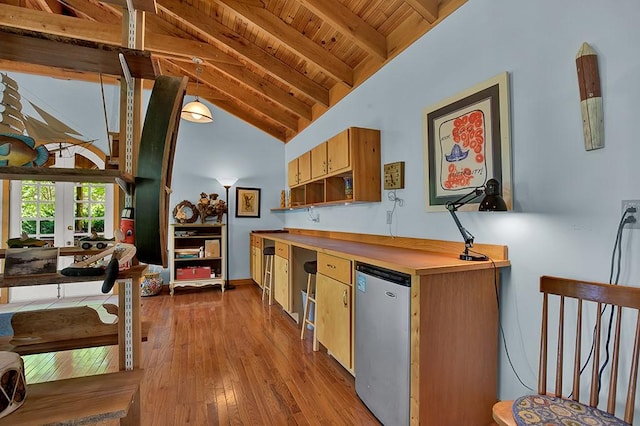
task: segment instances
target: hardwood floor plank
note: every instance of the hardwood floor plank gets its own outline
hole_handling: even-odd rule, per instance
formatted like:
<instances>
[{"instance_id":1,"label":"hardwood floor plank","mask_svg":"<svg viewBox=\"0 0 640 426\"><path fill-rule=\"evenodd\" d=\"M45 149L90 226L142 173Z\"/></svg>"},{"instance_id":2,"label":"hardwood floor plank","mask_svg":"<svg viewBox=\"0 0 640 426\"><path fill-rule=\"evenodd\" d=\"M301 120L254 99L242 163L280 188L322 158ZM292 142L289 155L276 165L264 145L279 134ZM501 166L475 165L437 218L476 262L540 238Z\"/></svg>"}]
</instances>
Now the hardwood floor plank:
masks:
<instances>
[{"instance_id":1,"label":"hardwood floor plank","mask_svg":"<svg viewBox=\"0 0 640 426\"><path fill-rule=\"evenodd\" d=\"M258 287L244 285L223 294L219 288L182 289L171 298L166 290L159 296L142 298L142 318L152 322L147 341L142 344L142 365L146 374L141 386L143 425L380 425L355 394L353 377L321 348L317 353L312 350L311 332L304 341L299 338L299 326L277 305L268 306L262 302ZM24 356L28 383L116 371L118 367L117 352L115 346Z\"/></svg>"}]
</instances>

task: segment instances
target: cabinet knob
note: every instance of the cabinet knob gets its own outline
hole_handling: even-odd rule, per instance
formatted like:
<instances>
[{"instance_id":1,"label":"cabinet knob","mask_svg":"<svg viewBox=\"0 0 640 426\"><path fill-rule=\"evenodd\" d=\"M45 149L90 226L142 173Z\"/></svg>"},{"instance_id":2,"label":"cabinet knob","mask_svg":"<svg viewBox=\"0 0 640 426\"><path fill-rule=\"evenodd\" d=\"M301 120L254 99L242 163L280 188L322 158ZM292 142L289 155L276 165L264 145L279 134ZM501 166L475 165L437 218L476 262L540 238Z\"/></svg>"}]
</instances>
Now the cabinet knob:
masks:
<instances>
[{"instance_id":1,"label":"cabinet knob","mask_svg":"<svg viewBox=\"0 0 640 426\"><path fill-rule=\"evenodd\" d=\"M344 290L343 293L343 303L344 307L347 307L348 305L347 294L347 290Z\"/></svg>"}]
</instances>

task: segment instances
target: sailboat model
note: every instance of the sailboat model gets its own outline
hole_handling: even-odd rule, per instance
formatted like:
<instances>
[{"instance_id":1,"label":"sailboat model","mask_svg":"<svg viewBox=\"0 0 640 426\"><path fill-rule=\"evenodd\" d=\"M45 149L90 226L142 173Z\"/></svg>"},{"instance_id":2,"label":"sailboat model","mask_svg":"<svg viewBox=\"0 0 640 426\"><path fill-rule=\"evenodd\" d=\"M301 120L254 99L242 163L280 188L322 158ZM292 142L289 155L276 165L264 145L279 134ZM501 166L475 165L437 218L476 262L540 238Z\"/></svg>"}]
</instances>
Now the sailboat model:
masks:
<instances>
[{"instance_id":1,"label":"sailboat model","mask_svg":"<svg viewBox=\"0 0 640 426\"><path fill-rule=\"evenodd\" d=\"M42 167L47 161L50 154L44 145L51 143L59 143L62 149L62 144L87 144L93 142L84 139L80 132L75 130L30 101L28 101L35 111L39 114L43 121L27 115L22 112L22 104L17 82L6 74L0 73L0 166L11 166Z\"/></svg>"}]
</instances>

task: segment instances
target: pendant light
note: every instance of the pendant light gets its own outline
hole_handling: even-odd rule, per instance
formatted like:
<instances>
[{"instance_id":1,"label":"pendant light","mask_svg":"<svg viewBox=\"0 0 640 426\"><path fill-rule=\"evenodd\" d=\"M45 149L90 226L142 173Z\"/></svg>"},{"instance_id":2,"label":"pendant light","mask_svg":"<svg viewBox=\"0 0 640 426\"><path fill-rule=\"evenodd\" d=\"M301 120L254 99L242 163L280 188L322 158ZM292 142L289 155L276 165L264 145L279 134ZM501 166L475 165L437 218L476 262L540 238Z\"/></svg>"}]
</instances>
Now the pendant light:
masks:
<instances>
[{"instance_id":1,"label":"pendant light","mask_svg":"<svg viewBox=\"0 0 640 426\"><path fill-rule=\"evenodd\" d=\"M185 105L181 112L181 118L185 119L185 120L197 123L209 123L213 121L212 113L210 111L208 107L199 101L198 92L199 79L202 69L203 60L197 57L193 57L193 61L196 66L196 81L195 100Z\"/></svg>"}]
</instances>

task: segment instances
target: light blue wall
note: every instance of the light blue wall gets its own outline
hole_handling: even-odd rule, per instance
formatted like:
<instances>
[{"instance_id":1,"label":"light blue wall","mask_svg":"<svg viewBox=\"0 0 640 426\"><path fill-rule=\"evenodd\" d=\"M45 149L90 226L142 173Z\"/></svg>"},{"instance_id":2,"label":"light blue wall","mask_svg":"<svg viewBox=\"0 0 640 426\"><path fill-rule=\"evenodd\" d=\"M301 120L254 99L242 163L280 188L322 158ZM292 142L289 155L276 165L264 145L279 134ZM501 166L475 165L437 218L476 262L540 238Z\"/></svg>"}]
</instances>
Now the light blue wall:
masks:
<instances>
[{"instance_id":1,"label":"light blue wall","mask_svg":"<svg viewBox=\"0 0 640 426\"><path fill-rule=\"evenodd\" d=\"M514 211L489 215L471 212L460 213L460 218L479 243L507 244L512 267L502 273L501 318L509 351L516 370L528 386L535 386L540 309L538 279L545 274L608 282L611 255L623 199L640 199L640 192L633 174L640 154L636 125L640 112L640 58L638 54L640 3L633 0L606 2L594 0L563 0L543 3L520 0L471 0L286 145L212 106L216 121L209 125L181 122L174 164L172 206L185 198L195 203L201 191L224 193L214 177L235 176L240 179L236 185L262 188L261 219L240 219L231 214L231 278L249 278L248 232L252 229L274 229L282 226L378 234L389 234L385 211L392 208L385 190L382 203L320 208L320 223L311 222L306 211L273 214L268 209L279 205L280 191L285 186L286 162L349 126L373 127L382 130L382 162L406 161L406 189L397 191L405 206L397 208L391 231L396 235L459 241L461 237L448 214L425 212L422 116L423 109L506 70L510 73ZM584 150L574 56L585 40L598 52L604 101L605 149L588 152ZM60 101L65 115L100 135L104 127L98 85L19 76L50 103ZM624 231L621 283L640 285L640 231ZM501 348L499 398L511 398L526 392L514 376ZM231 211L236 203L232 190ZM108 111L113 114L114 106L108 103Z\"/></svg>"},{"instance_id":2,"label":"light blue wall","mask_svg":"<svg viewBox=\"0 0 640 426\"><path fill-rule=\"evenodd\" d=\"M218 193L221 199L225 199L225 191L215 177L235 177L239 180L230 190L229 238L230 244L229 266L231 279L249 278L249 231L256 229L282 229L284 217L270 213L270 209L280 205L280 192L285 185L284 143L241 121L228 113L208 104L214 115L214 123L200 124L180 120L172 181L171 208L184 199L196 204L201 192ZM100 84L65 80L8 72L9 76L17 81L22 95L24 112L29 115L38 116L25 100L28 99L91 139L96 139L95 146L108 153L106 130ZM261 188L261 218L235 218L235 188L239 187ZM119 97L119 87L105 84L104 89L107 119L111 131L118 131ZM145 110L150 95L150 91L145 91L143 103ZM192 96L187 96L185 102L192 100ZM135 212L140 217L145 212ZM170 211L170 222L174 221Z\"/></svg>"},{"instance_id":3,"label":"light blue wall","mask_svg":"<svg viewBox=\"0 0 640 426\"><path fill-rule=\"evenodd\" d=\"M462 241L449 213L429 213L425 211L422 117L423 109L505 71L510 72L514 211L495 214L467 212L458 214L462 222L475 236L478 243L507 244L512 267L502 274L501 317L511 358L519 375L530 386L535 387L540 310L539 277L544 274L607 282L609 278L610 261L623 199L640 199L640 190L633 174L640 154L636 124L640 115L640 58L638 54L640 3L630 0L607 2L592 0L565 0L550 2L534 2L519 0L471 0L286 145L287 162L350 125L381 129L383 162L406 161L406 188L396 193L404 202L391 229L395 235ZM575 61L575 55L583 42L588 42L598 53L604 103L605 149L587 152L584 148ZM286 213L285 226L389 235L385 212L393 207L384 190L382 203L317 209L321 222L311 222L305 212ZM640 285L640 268L637 259L640 249L640 230L624 230L621 283ZM512 398L526 392L516 379L501 347L499 398Z\"/></svg>"},{"instance_id":4,"label":"light blue wall","mask_svg":"<svg viewBox=\"0 0 640 426\"><path fill-rule=\"evenodd\" d=\"M267 135L263 132L240 121L231 115L208 104L214 116L214 120L212 124L193 123L182 120L179 131L176 151L174 159L173 188L170 205L173 206L185 199L196 203L201 192L218 193L221 199L225 199L225 190L215 177L236 177L239 181L230 189L229 222L229 235L230 247L229 266L231 279L249 278L249 231L260 229L281 229L284 225L282 216L269 213L270 209L279 206L281 190L285 187L284 143ZM260 218L235 218L236 206L235 187L261 188L261 206Z\"/></svg>"}]
</instances>

